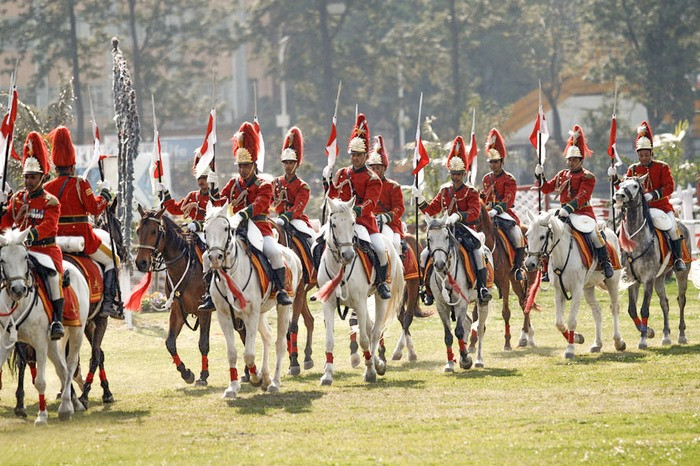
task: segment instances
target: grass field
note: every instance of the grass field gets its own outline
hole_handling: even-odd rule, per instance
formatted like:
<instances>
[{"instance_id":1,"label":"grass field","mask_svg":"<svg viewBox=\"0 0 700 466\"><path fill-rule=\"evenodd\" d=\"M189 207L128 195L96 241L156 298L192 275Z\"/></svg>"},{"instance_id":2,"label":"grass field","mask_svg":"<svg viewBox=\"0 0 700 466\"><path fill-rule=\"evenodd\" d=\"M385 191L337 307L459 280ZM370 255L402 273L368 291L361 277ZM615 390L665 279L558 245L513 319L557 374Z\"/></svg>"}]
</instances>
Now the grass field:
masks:
<instances>
[{"instance_id":1,"label":"grass field","mask_svg":"<svg viewBox=\"0 0 700 466\"><path fill-rule=\"evenodd\" d=\"M587 353L593 338L592 318L586 306L579 312L579 331L587 337L586 344L577 346L577 358L571 362L562 358L566 342L553 326L552 291L540 294L538 301L551 311L533 313L537 347L504 352L499 300L493 302L485 343L485 368L444 374L445 353L438 316L414 320L413 333L419 360L390 362L386 375L370 386L362 381L362 370L349 367L347 324L336 320L336 378L331 388L318 385L323 363L323 321L319 306L311 308L316 318L315 367L296 378L284 376L281 394L268 394L245 384L234 402L220 399L229 380L223 338L217 321L212 326L209 387L201 388L183 382L164 347L167 325L166 314L137 314L135 332L112 320L106 339L107 369L116 403L102 406L100 386L94 385L89 412L76 414L70 422L61 423L57 417L57 401L49 402L49 427L39 430L32 425L38 409L36 390L27 385L28 420L13 417L15 380L5 371L0 397L0 460L1 464L68 463L228 463L232 464L317 463L441 463L534 464L569 463L700 464L700 323L697 290L691 290L686 311L688 346L659 347L663 322L658 304L654 304L650 323L658 334L647 351L637 350L638 335L623 306L622 331L628 350L622 353L614 352L607 300L599 293L604 309L604 345L602 354ZM178 342L181 359L199 375L197 335L185 329ZM395 321L386 340L390 356L401 326ZM677 340L678 310L673 299L671 315L672 339ZM518 310L511 322L516 346L522 318ZM48 394L57 392L58 384L51 368Z\"/></svg>"}]
</instances>

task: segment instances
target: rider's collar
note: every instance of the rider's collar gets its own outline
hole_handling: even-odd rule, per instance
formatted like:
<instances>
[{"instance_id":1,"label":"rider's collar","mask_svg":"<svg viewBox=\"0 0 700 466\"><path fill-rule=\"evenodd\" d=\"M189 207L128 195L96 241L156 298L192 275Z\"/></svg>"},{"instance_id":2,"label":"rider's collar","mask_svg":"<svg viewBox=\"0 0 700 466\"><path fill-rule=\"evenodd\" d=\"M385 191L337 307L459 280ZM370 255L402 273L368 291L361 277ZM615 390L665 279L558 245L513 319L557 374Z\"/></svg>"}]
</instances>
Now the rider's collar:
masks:
<instances>
[{"instance_id":1,"label":"rider's collar","mask_svg":"<svg viewBox=\"0 0 700 466\"><path fill-rule=\"evenodd\" d=\"M296 173L293 173L291 177L292 178L287 178L287 176L285 173L284 177L285 181L289 184L290 184L296 180L297 178Z\"/></svg>"},{"instance_id":2,"label":"rider's collar","mask_svg":"<svg viewBox=\"0 0 700 466\"><path fill-rule=\"evenodd\" d=\"M452 186L455 192L457 192L464 188L466 188L466 184L461 181L459 183L461 184L457 185L456 185L454 181Z\"/></svg>"},{"instance_id":3,"label":"rider's collar","mask_svg":"<svg viewBox=\"0 0 700 466\"><path fill-rule=\"evenodd\" d=\"M202 196L209 196L210 192L208 187L206 190L206 191L201 190L200 188L199 193Z\"/></svg>"},{"instance_id":4,"label":"rider's collar","mask_svg":"<svg viewBox=\"0 0 700 466\"><path fill-rule=\"evenodd\" d=\"M572 173L579 173L583 171L583 166L580 166L579 168L575 170L571 170L571 169L569 170L571 174Z\"/></svg>"},{"instance_id":5,"label":"rider's collar","mask_svg":"<svg viewBox=\"0 0 700 466\"><path fill-rule=\"evenodd\" d=\"M368 170L368 167L365 165L364 165L358 169L355 169L354 165L353 167L352 165L352 169L354 173L359 173Z\"/></svg>"},{"instance_id":6,"label":"rider's collar","mask_svg":"<svg viewBox=\"0 0 700 466\"><path fill-rule=\"evenodd\" d=\"M44 193L43 186L40 186L36 191L29 193L28 194L29 199L34 199L39 197L43 195Z\"/></svg>"},{"instance_id":7,"label":"rider's collar","mask_svg":"<svg viewBox=\"0 0 700 466\"><path fill-rule=\"evenodd\" d=\"M256 183L257 177L257 175L255 174L254 173L248 181L244 180L243 180L247 188L248 187L249 187Z\"/></svg>"},{"instance_id":8,"label":"rider's collar","mask_svg":"<svg viewBox=\"0 0 700 466\"><path fill-rule=\"evenodd\" d=\"M501 168L500 172L496 173L495 171L492 171L493 176L496 177L496 178L501 176L504 175L505 171L502 169Z\"/></svg>"}]
</instances>

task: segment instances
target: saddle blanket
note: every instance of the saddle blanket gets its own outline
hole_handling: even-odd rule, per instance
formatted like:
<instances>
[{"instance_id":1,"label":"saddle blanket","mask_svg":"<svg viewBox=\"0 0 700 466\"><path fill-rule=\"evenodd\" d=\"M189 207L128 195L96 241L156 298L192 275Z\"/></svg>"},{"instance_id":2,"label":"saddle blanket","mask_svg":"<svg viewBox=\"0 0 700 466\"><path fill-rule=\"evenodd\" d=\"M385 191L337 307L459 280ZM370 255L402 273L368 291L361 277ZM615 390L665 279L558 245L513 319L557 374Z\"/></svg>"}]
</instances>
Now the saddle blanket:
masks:
<instances>
[{"instance_id":1,"label":"saddle blanket","mask_svg":"<svg viewBox=\"0 0 700 466\"><path fill-rule=\"evenodd\" d=\"M655 229L659 245L660 251L660 263L663 263L665 256L670 253L670 246L666 236L662 230ZM682 258L684 263L689 264L692 262L692 257L691 253L688 248L685 240L681 242L682 248L681 246Z\"/></svg>"},{"instance_id":2,"label":"saddle blanket","mask_svg":"<svg viewBox=\"0 0 700 466\"><path fill-rule=\"evenodd\" d=\"M257 255L253 253L250 256L254 270L255 270L259 279L262 294L264 294L270 285L270 279L265 271L265 269ZM292 275L289 268L285 267L285 290L290 297L293 298L296 290L292 290ZM273 291L270 296L272 297L276 296L277 291Z\"/></svg>"},{"instance_id":3,"label":"saddle blanket","mask_svg":"<svg viewBox=\"0 0 700 466\"><path fill-rule=\"evenodd\" d=\"M313 285L317 284L316 272L313 266L313 263L306 249L302 243L302 240L292 235L288 235L292 240L293 249L297 254L300 258L304 269L304 273L309 279L309 283Z\"/></svg>"},{"instance_id":4,"label":"saddle blanket","mask_svg":"<svg viewBox=\"0 0 700 466\"><path fill-rule=\"evenodd\" d=\"M367 282L371 283L370 277L371 277L373 265L372 260L368 254L361 248L356 247L356 251L361 262L367 278ZM387 252L387 272L386 283L389 284L391 283L391 260L389 255Z\"/></svg>"},{"instance_id":5,"label":"saddle blanket","mask_svg":"<svg viewBox=\"0 0 700 466\"><path fill-rule=\"evenodd\" d=\"M104 286L99 267L93 260L86 256L64 253L63 258L70 262L78 268L86 279L87 281L90 292L90 296L89 300L91 304L99 302L102 298Z\"/></svg>"},{"instance_id":6,"label":"saddle blanket","mask_svg":"<svg viewBox=\"0 0 700 466\"><path fill-rule=\"evenodd\" d=\"M508 262L511 266L514 264L515 254L515 250L508 236L502 228L497 229L498 235L503 245L507 255Z\"/></svg>"},{"instance_id":7,"label":"saddle blanket","mask_svg":"<svg viewBox=\"0 0 700 466\"><path fill-rule=\"evenodd\" d=\"M583 263L586 268L590 268L593 261L593 252L586 238L586 234L579 232L578 230L572 229L573 235L577 243L581 258ZM606 246L607 252L614 270L618 270L622 268L619 256L609 241L606 241ZM598 264L596 270L602 270L601 264Z\"/></svg>"},{"instance_id":8,"label":"saddle blanket","mask_svg":"<svg viewBox=\"0 0 700 466\"><path fill-rule=\"evenodd\" d=\"M460 244L459 248L462 257L462 261L465 266L468 283L470 288L474 287L476 280L476 269L468 251ZM489 288L493 287L495 275L493 264L485 257L487 272L487 281L486 286ZM427 279L432 266L433 258L429 256L424 273L424 278Z\"/></svg>"},{"instance_id":9,"label":"saddle blanket","mask_svg":"<svg viewBox=\"0 0 700 466\"><path fill-rule=\"evenodd\" d=\"M63 288L64 296L64 310L62 322L64 326L73 327L80 327L81 325L77 299L75 293L71 287ZM38 291L38 296L41 301L50 322L53 322L53 309L49 292L44 281L40 279L38 275L34 275L35 281L39 284Z\"/></svg>"},{"instance_id":10,"label":"saddle blanket","mask_svg":"<svg viewBox=\"0 0 700 466\"><path fill-rule=\"evenodd\" d=\"M404 279L407 280L417 279L419 276L418 265L416 255L412 247L408 246L405 251L403 259L404 273Z\"/></svg>"}]
</instances>

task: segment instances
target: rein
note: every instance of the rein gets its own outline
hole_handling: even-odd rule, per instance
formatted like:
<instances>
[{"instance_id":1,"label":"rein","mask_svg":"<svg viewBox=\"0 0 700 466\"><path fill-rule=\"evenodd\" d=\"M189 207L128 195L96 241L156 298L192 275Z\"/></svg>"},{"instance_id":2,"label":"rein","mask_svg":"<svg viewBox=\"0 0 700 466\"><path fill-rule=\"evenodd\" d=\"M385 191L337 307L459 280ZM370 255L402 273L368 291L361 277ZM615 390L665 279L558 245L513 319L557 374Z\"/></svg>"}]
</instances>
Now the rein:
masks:
<instances>
[{"instance_id":1,"label":"rein","mask_svg":"<svg viewBox=\"0 0 700 466\"><path fill-rule=\"evenodd\" d=\"M2 279L0 286L0 293L8 288L11 281L19 279L23 280L25 284L26 290L25 294L18 300L14 300L10 298L13 304L7 312L0 312L0 317L9 317L7 325L0 322L0 327L3 331L0 337L0 344L6 350L12 349L17 341L17 332L19 328L28 317L36 304L38 299L38 288L32 274L30 268L24 277L5 277L4 268L0 262L0 275ZM26 307L19 313L19 317L15 320L14 313L17 311L20 301L28 297L30 293L34 293L32 297L28 302ZM2 341L6 333L9 333L8 346Z\"/></svg>"}]
</instances>

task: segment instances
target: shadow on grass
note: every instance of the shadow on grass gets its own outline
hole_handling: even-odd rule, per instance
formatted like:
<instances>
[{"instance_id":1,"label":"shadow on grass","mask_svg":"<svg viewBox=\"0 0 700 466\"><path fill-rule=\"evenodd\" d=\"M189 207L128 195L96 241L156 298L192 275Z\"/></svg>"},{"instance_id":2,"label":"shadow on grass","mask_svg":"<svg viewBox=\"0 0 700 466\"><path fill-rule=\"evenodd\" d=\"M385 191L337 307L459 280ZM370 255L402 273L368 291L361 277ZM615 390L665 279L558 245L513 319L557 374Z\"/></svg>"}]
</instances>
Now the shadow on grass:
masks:
<instances>
[{"instance_id":1,"label":"shadow on grass","mask_svg":"<svg viewBox=\"0 0 700 466\"><path fill-rule=\"evenodd\" d=\"M151 324L144 322L140 322L135 327L133 331L138 334L149 337L154 337L163 339L167 339L168 329L161 326L157 324Z\"/></svg>"},{"instance_id":2,"label":"shadow on grass","mask_svg":"<svg viewBox=\"0 0 700 466\"><path fill-rule=\"evenodd\" d=\"M346 385L349 388L356 388L368 390L381 389L406 388L413 389L424 389L427 381L418 379L398 380L393 380L385 378L387 376L381 376L377 375L377 382L373 383L363 382L362 379L356 383Z\"/></svg>"},{"instance_id":3,"label":"shadow on grass","mask_svg":"<svg viewBox=\"0 0 700 466\"><path fill-rule=\"evenodd\" d=\"M282 381L286 380L304 383L310 383L318 385L323 374L323 368L319 369L314 368L308 371L305 371L301 374L297 376L285 375L282 377ZM340 371L336 370L333 375L334 382L355 377L362 377L359 366L357 369L344 370Z\"/></svg>"},{"instance_id":4,"label":"shadow on grass","mask_svg":"<svg viewBox=\"0 0 700 466\"><path fill-rule=\"evenodd\" d=\"M562 345L562 348L546 347L540 346L532 347L514 348L510 351L503 351L495 352L494 354L503 359L512 359L533 356L551 357L555 355L560 351L563 352L566 346Z\"/></svg>"},{"instance_id":5,"label":"shadow on grass","mask_svg":"<svg viewBox=\"0 0 700 466\"><path fill-rule=\"evenodd\" d=\"M305 391L294 390L285 392L283 388L281 393L258 393L250 397L238 398L228 402L229 406L236 409L242 414L251 414L264 415L275 410L283 410L289 413L301 413L310 412L313 401L321 398L325 393L319 390L303 390Z\"/></svg>"},{"instance_id":6,"label":"shadow on grass","mask_svg":"<svg viewBox=\"0 0 700 466\"><path fill-rule=\"evenodd\" d=\"M521 377L522 375L517 369L495 368L491 368L487 367L483 368L471 368L467 370L459 369L456 366L454 376L459 378L476 379L491 377Z\"/></svg>"},{"instance_id":7,"label":"shadow on grass","mask_svg":"<svg viewBox=\"0 0 700 466\"><path fill-rule=\"evenodd\" d=\"M73 422L88 418L90 422L96 420L101 424L107 422L120 422L143 418L148 416L152 413L149 409L121 410L114 407L114 404L108 404L96 403L91 405L88 411L78 412L74 413L72 418ZM57 424L63 422L58 420L58 407L60 403L58 401L51 403L47 403L47 410L49 414L49 424ZM25 403L27 414L26 421L33 423L39 411L38 403ZM13 418L21 420L23 418L16 417L14 413L14 407L8 407L0 408L0 419L9 419ZM89 418L85 416L89 414Z\"/></svg>"},{"instance_id":8,"label":"shadow on grass","mask_svg":"<svg viewBox=\"0 0 700 466\"><path fill-rule=\"evenodd\" d=\"M567 360L561 359L561 363L566 364L570 363L579 365L598 364L609 362L621 363L635 363L644 359L648 356L641 352L632 352L624 351L622 352L587 353L577 354L577 357L573 360Z\"/></svg>"},{"instance_id":9,"label":"shadow on grass","mask_svg":"<svg viewBox=\"0 0 700 466\"><path fill-rule=\"evenodd\" d=\"M652 347L648 348L648 351L660 355L677 355L696 354L700 354L700 344L688 345L681 345L675 344L671 346L659 347Z\"/></svg>"},{"instance_id":10,"label":"shadow on grass","mask_svg":"<svg viewBox=\"0 0 700 466\"><path fill-rule=\"evenodd\" d=\"M440 363L433 360L420 360L416 361L387 361L387 371L404 372L408 371L423 370L431 371L435 369Z\"/></svg>"}]
</instances>

